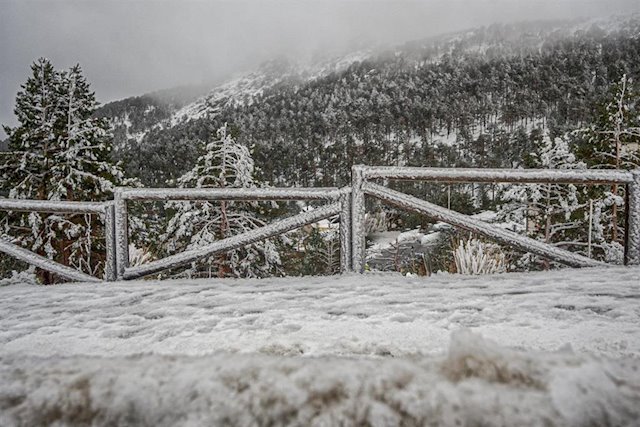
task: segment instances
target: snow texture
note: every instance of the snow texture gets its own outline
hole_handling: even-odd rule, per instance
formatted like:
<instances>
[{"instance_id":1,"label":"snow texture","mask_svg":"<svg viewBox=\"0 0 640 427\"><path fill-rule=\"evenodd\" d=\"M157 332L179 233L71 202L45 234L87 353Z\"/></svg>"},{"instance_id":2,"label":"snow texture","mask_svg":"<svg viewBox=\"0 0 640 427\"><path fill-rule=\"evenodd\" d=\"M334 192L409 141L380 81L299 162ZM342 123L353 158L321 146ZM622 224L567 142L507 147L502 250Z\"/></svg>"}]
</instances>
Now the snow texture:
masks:
<instances>
[{"instance_id":1,"label":"snow texture","mask_svg":"<svg viewBox=\"0 0 640 427\"><path fill-rule=\"evenodd\" d=\"M633 425L640 416L640 337L639 330L640 268L614 267L606 270L588 269L478 277L436 276L426 279L388 274L258 280L145 281L102 284L67 284L50 287L19 285L0 287L0 425L328 425Z\"/></svg>"},{"instance_id":2,"label":"snow texture","mask_svg":"<svg viewBox=\"0 0 640 427\"><path fill-rule=\"evenodd\" d=\"M606 269L566 269L548 272L484 276L436 275L429 278L405 277L394 274L373 274L299 278L142 281L57 285L53 287L27 286L4 286L0 290L0 354L67 355L117 355L150 352L197 355L220 351L237 352L259 352L277 346L284 353L319 355L391 354L395 356L438 353L444 350L451 330L471 328L505 345L552 351L569 342L576 350L614 356L640 354L640 335L637 329L640 314L637 309L640 298L640 268L611 267Z\"/></svg>"}]
</instances>

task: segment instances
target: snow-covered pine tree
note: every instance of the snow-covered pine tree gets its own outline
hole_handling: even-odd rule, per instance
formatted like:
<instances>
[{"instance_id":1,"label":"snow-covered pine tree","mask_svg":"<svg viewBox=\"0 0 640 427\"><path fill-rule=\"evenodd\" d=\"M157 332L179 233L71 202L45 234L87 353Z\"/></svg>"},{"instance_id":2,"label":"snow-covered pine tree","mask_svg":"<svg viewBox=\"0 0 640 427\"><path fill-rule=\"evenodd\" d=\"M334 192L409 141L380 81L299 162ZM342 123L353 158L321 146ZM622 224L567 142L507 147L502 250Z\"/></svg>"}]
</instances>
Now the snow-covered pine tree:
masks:
<instances>
[{"instance_id":1,"label":"snow-covered pine tree","mask_svg":"<svg viewBox=\"0 0 640 427\"><path fill-rule=\"evenodd\" d=\"M319 249L319 254L324 267L324 273L328 275L335 274L340 271L340 243L339 232L335 228L321 233L323 244Z\"/></svg>"},{"instance_id":2,"label":"snow-covered pine tree","mask_svg":"<svg viewBox=\"0 0 640 427\"><path fill-rule=\"evenodd\" d=\"M121 169L110 162L110 155L112 148L108 122L102 118L94 118L93 114L98 104L95 99L95 95L91 90L78 64L70 69L68 73L62 73L61 104L64 122L61 131L52 174L56 177L57 186L53 197L68 200L104 200L110 198L115 184L124 181L124 175Z\"/></svg>"},{"instance_id":3,"label":"snow-covered pine tree","mask_svg":"<svg viewBox=\"0 0 640 427\"><path fill-rule=\"evenodd\" d=\"M254 229L265 224L256 213L255 205L247 202L222 201L218 202L169 202L166 208L177 212L170 220L167 231L163 238L165 249L170 252L201 247L222 239ZM250 188L256 186L253 178L254 163L248 148L236 142L226 124L217 130L216 137L207 143L204 154L198 159L194 168L178 179L179 188ZM281 264L279 254L273 242L266 240L194 262L186 272L188 276L225 277L251 277L269 275Z\"/></svg>"},{"instance_id":4,"label":"snow-covered pine tree","mask_svg":"<svg viewBox=\"0 0 640 427\"><path fill-rule=\"evenodd\" d=\"M612 88L611 93L601 107L595 123L574 133L578 138L576 145L576 152L579 158L583 159L589 167L598 168L631 169L640 167L640 92L635 86L633 81L625 74ZM591 196L603 200L597 211L599 220L609 222L600 224L598 228L602 232L599 238L609 241L609 245L618 246L612 251L622 253L622 223L623 219L619 212L619 208L624 204L623 187L615 184L610 188Z\"/></svg>"},{"instance_id":5,"label":"snow-covered pine tree","mask_svg":"<svg viewBox=\"0 0 640 427\"><path fill-rule=\"evenodd\" d=\"M102 201L110 198L115 185L124 182L124 175L121 169L111 161L112 142L108 123L105 119L92 116L98 104L95 99L95 94L91 91L79 65L75 65L66 73L61 73L62 79L62 109L64 121L59 138L59 149L56 153L52 170L52 174L57 185L54 191L54 198L70 200L81 200ZM76 218L61 229L67 239L61 247L62 253L69 258L69 264L86 271L95 270L95 264L92 260L93 255L103 253L103 238L96 235L95 230L100 228L100 223L95 216L84 215L82 219Z\"/></svg>"},{"instance_id":6,"label":"snow-covered pine tree","mask_svg":"<svg viewBox=\"0 0 640 427\"><path fill-rule=\"evenodd\" d=\"M67 71L57 71L47 59L41 58L32 65L32 74L17 95L15 113L20 124L17 128L4 127L9 139L9 151L5 154L1 167L1 186L10 198L97 201L109 199L114 186L122 181L124 173L110 161L111 142L107 121L92 117L98 104L78 65ZM86 215L65 216L33 214L4 216L4 233L24 246L59 262L76 267L87 273L98 274L103 267L103 229L97 218ZM51 283L54 278L48 272L38 272L42 282Z\"/></svg>"},{"instance_id":7,"label":"snow-covered pine tree","mask_svg":"<svg viewBox=\"0 0 640 427\"><path fill-rule=\"evenodd\" d=\"M14 112L21 126L15 128L3 127L9 138L9 151L3 154L2 171L2 186L10 198L23 198L46 199L49 192L50 170L56 148L58 128L60 121L60 96L61 76L47 59L41 58L31 65L32 74L22 86L22 90L17 94Z\"/></svg>"},{"instance_id":8,"label":"snow-covered pine tree","mask_svg":"<svg viewBox=\"0 0 640 427\"><path fill-rule=\"evenodd\" d=\"M580 203L577 188L572 184L542 183L544 184L519 184L509 186L501 196L501 200L505 203L502 207L499 215L502 222L509 222L517 225L517 229L533 237L546 242L568 247L577 244L576 234L580 233L584 227L584 218L579 217L574 213L585 206ZM566 138L556 138L552 140L549 136L545 134L538 167L550 169L578 169L587 168L584 163L576 161L574 154L570 150Z\"/></svg>"},{"instance_id":9,"label":"snow-covered pine tree","mask_svg":"<svg viewBox=\"0 0 640 427\"><path fill-rule=\"evenodd\" d=\"M624 75L617 83L613 85L610 95L601 106L596 121L591 125L573 133L583 138L576 144L576 153L579 158L584 160L589 167L602 168L629 169L640 167L640 148L637 143L640 138L640 93L633 80Z\"/></svg>"}]
</instances>

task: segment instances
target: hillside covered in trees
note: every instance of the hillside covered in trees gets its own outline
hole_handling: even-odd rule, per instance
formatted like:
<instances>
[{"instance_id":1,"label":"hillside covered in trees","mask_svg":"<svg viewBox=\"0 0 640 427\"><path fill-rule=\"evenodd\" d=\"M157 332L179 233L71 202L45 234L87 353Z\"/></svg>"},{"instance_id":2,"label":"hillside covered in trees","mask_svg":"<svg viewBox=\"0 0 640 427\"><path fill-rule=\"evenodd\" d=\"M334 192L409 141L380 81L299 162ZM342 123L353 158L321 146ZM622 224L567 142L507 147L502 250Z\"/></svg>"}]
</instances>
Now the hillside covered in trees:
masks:
<instances>
[{"instance_id":1,"label":"hillside covered in trees","mask_svg":"<svg viewBox=\"0 0 640 427\"><path fill-rule=\"evenodd\" d=\"M267 64L261 69L238 80L241 84L223 86L188 106L161 103L153 98L133 98L104 106L100 113L114 119L118 157L125 161L125 169L148 185L175 185L174 180L192 166L212 129L227 123L237 134L238 141L251 148L262 180L274 185L342 185L349 181L351 164L371 164L433 166L522 167L540 166L536 158L545 132L552 138L596 122L616 83L625 75L632 80L640 76L640 18L623 18L597 22L549 22L497 25L408 44L382 53L367 53L336 61L341 66L306 68L283 61Z\"/></svg>"}]
</instances>

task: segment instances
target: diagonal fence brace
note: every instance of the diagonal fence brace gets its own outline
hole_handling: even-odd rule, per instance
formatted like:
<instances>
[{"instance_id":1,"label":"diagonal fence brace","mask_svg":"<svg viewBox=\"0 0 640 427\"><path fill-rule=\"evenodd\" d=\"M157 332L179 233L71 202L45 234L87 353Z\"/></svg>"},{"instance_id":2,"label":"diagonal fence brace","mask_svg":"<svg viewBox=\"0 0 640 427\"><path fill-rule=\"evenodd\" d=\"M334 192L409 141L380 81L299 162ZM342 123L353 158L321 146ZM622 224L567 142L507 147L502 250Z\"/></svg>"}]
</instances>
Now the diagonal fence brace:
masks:
<instances>
[{"instance_id":1,"label":"diagonal fence brace","mask_svg":"<svg viewBox=\"0 0 640 427\"><path fill-rule=\"evenodd\" d=\"M0 238L0 251L27 263L48 271L70 280L82 282L101 282L102 280L74 269L58 263L21 247L17 245Z\"/></svg>"},{"instance_id":2,"label":"diagonal fence brace","mask_svg":"<svg viewBox=\"0 0 640 427\"><path fill-rule=\"evenodd\" d=\"M126 269L123 276L125 280L134 279L165 270L181 266L216 253L232 250L258 241L263 240L306 225L340 214L343 206L338 202L318 208L312 211L303 213L277 221L260 228L226 238L205 247L190 250L155 261Z\"/></svg>"},{"instance_id":3,"label":"diagonal fence brace","mask_svg":"<svg viewBox=\"0 0 640 427\"><path fill-rule=\"evenodd\" d=\"M420 199L367 181L363 186L363 191L367 194L378 198L386 202L401 208L423 214L437 220L480 234L530 253L545 257L574 267L598 267L607 266L607 264L579 255L534 239L523 236L511 231L499 228L485 222L473 219L468 216Z\"/></svg>"}]
</instances>

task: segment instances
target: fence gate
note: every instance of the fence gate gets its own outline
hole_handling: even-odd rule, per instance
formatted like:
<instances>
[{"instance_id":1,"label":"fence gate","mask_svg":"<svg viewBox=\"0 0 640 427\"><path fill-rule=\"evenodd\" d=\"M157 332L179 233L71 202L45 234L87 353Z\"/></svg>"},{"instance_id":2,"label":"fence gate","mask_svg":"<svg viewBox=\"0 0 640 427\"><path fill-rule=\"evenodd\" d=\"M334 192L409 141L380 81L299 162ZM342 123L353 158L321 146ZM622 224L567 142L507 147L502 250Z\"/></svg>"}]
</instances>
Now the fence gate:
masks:
<instances>
[{"instance_id":1,"label":"fence gate","mask_svg":"<svg viewBox=\"0 0 640 427\"><path fill-rule=\"evenodd\" d=\"M52 213L75 214L96 214L104 217L106 247L104 280L116 280L115 252L114 217L114 206L112 201L103 203L95 202L58 201L14 199L0 199L0 210L7 211ZM82 272L68 266L63 265L33 252L4 239L0 239L0 251L27 263L74 281L99 282L101 279Z\"/></svg>"},{"instance_id":2,"label":"fence gate","mask_svg":"<svg viewBox=\"0 0 640 427\"><path fill-rule=\"evenodd\" d=\"M373 196L387 203L403 209L423 214L434 219L477 233L519 249L575 267L601 266L606 264L557 247L501 228L404 193L383 186L370 181L375 179L410 180L420 180L439 183L469 183L473 182L496 183L500 182L523 183L625 184L627 188L625 250L625 265L640 265L640 170L631 171L605 170L479 169L468 169L354 166L352 170L352 268L358 272L363 272L365 261L365 195Z\"/></svg>"},{"instance_id":3,"label":"fence gate","mask_svg":"<svg viewBox=\"0 0 640 427\"><path fill-rule=\"evenodd\" d=\"M118 280L134 279L183 265L210 255L235 249L340 214L340 227L341 271L349 271L351 254L350 223L350 188L332 188L218 188L194 189L144 188L138 189L118 188L115 193L116 263L116 275ZM216 201L273 201L318 200L325 201L326 204L313 210L275 221L262 227L217 241L207 246L186 251L134 267L129 267L128 240L128 220L127 201L177 201L181 200Z\"/></svg>"}]
</instances>

